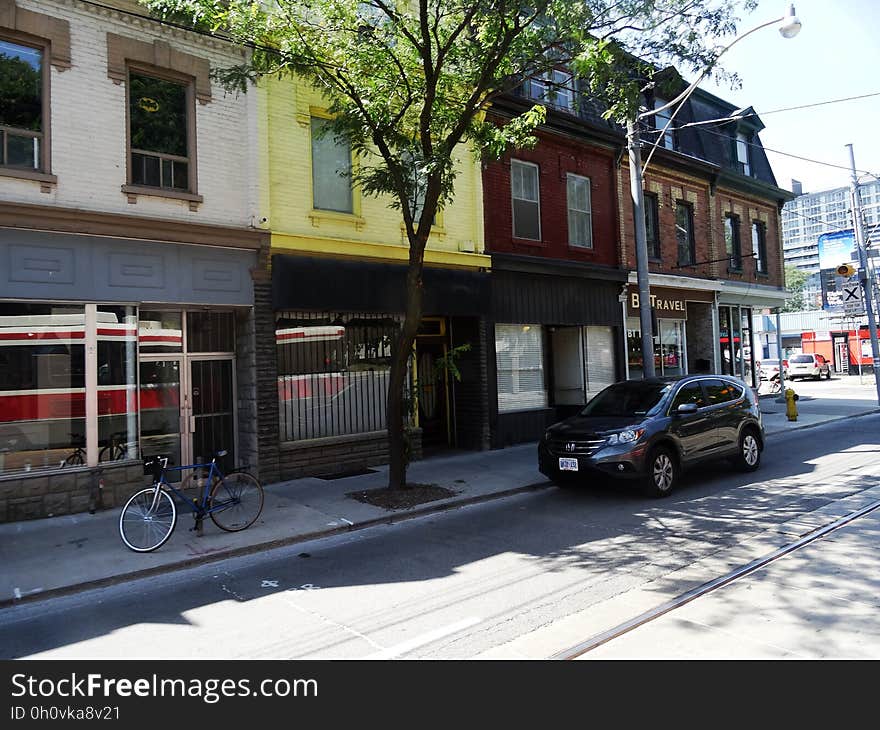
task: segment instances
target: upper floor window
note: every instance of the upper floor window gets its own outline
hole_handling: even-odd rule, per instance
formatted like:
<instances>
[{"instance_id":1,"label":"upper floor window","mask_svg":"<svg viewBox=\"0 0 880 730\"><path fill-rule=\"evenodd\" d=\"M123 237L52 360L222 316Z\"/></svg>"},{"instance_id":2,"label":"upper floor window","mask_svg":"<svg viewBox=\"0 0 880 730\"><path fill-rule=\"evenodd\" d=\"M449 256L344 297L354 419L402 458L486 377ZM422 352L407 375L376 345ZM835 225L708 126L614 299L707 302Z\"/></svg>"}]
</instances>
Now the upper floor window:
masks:
<instances>
[{"instance_id":1,"label":"upper floor window","mask_svg":"<svg viewBox=\"0 0 880 730\"><path fill-rule=\"evenodd\" d=\"M766 244L766 227L764 223L760 221L752 221L752 249L756 272L764 274L768 273L768 268Z\"/></svg>"},{"instance_id":2,"label":"upper floor window","mask_svg":"<svg viewBox=\"0 0 880 730\"><path fill-rule=\"evenodd\" d=\"M730 269L738 271L742 269L742 259L740 239L739 217L729 213L724 220L724 231L726 254L727 255Z\"/></svg>"},{"instance_id":3,"label":"upper floor window","mask_svg":"<svg viewBox=\"0 0 880 730\"><path fill-rule=\"evenodd\" d=\"M672 117L673 108L669 108L662 111L658 111L654 116L655 124L655 129L658 130L658 134L662 133L659 139L658 144L670 150L675 150L674 125L669 123ZM655 110L660 109L668 103L667 101L659 98L655 98L654 107ZM667 131L663 132L664 128Z\"/></svg>"},{"instance_id":4,"label":"upper floor window","mask_svg":"<svg viewBox=\"0 0 880 730\"><path fill-rule=\"evenodd\" d=\"M130 168L130 184L184 192L194 192L193 166L191 162L194 155L194 111L190 84L146 74L140 71L130 70L128 87Z\"/></svg>"},{"instance_id":5,"label":"upper floor window","mask_svg":"<svg viewBox=\"0 0 880 730\"><path fill-rule=\"evenodd\" d=\"M567 174L567 200L569 245L574 247L593 248L592 234L590 178L572 174Z\"/></svg>"},{"instance_id":6,"label":"upper floor window","mask_svg":"<svg viewBox=\"0 0 880 730\"><path fill-rule=\"evenodd\" d=\"M44 54L42 49L0 39L0 166L41 172L47 168L44 146Z\"/></svg>"},{"instance_id":7,"label":"upper floor window","mask_svg":"<svg viewBox=\"0 0 880 730\"><path fill-rule=\"evenodd\" d=\"M676 204L676 231L678 254L678 265L691 265L695 263L696 259L694 228L693 209L690 204L679 200Z\"/></svg>"},{"instance_id":8,"label":"upper floor window","mask_svg":"<svg viewBox=\"0 0 880 730\"><path fill-rule=\"evenodd\" d=\"M527 96L543 104L567 111L574 111L574 84L573 77L569 72L558 69L554 69L534 78L529 80L526 85Z\"/></svg>"},{"instance_id":9,"label":"upper floor window","mask_svg":"<svg viewBox=\"0 0 880 730\"><path fill-rule=\"evenodd\" d=\"M647 248L649 257L656 259L661 259L661 252L659 220L659 208L658 195L651 193L644 193L644 205Z\"/></svg>"},{"instance_id":10,"label":"upper floor window","mask_svg":"<svg viewBox=\"0 0 880 730\"><path fill-rule=\"evenodd\" d=\"M747 136L742 133L737 133L736 140L737 166L742 175L751 176L751 169L749 161L749 141Z\"/></svg>"},{"instance_id":11,"label":"upper floor window","mask_svg":"<svg viewBox=\"0 0 880 730\"><path fill-rule=\"evenodd\" d=\"M329 120L313 117L311 123L313 208L348 213L353 213L353 200L351 184L351 150L349 144L336 138L329 128Z\"/></svg>"},{"instance_id":12,"label":"upper floor window","mask_svg":"<svg viewBox=\"0 0 880 730\"><path fill-rule=\"evenodd\" d=\"M513 224L513 236L520 239L541 240L540 212L539 169L536 164L515 160L511 160L511 177Z\"/></svg>"}]
</instances>

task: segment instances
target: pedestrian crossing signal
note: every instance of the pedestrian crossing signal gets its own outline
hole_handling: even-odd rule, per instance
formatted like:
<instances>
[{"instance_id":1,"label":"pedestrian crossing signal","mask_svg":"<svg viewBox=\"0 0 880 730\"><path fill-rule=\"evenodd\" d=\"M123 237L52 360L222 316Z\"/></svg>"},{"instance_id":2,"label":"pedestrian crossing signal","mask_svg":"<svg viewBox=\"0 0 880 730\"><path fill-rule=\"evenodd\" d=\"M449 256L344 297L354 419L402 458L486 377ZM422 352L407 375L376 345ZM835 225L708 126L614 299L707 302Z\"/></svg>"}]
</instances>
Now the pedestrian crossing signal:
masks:
<instances>
[{"instance_id":1,"label":"pedestrian crossing signal","mask_svg":"<svg viewBox=\"0 0 880 730\"><path fill-rule=\"evenodd\" d=\"M836 271L837 275L848 278L852 276L856 273L856 270L851 264L847 263L841 265L837 267Z\"/></svg>"}]
</instances>

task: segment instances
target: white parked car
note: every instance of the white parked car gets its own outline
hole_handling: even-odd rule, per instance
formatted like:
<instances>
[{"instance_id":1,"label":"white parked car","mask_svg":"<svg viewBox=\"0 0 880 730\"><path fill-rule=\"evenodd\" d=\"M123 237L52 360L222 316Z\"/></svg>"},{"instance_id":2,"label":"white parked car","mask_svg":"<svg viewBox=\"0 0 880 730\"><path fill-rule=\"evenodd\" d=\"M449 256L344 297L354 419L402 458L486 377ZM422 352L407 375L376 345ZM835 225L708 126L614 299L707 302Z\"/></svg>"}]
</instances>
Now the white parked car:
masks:
<instances>
[{"instance_id":1,"label":"white parked car","mask_svg":"<svg viewBox=\"0 0 880 730\"><path fill-rule=\"evenodd\" d=\"M798 354L793 356L789 360L789 373L788 378L792 381L797 378L805 378L809 377L818 380L824 375L827 379L831 380L831 371L829 361L820 354Z\"/></svg>"},{"instance_id":2,"label":"white parked car","mask_svg":"<svg viewBox=\"0 0 880 730\"><path fill-rule=\"evenodd\" d=\"M772 360L766 359L757 364L759 369L761 380L770 380L779 377L779 359ZM789 364L788 360L783 360L783 376L787 381L789 378Z\"/></svg>"}]
</instances>

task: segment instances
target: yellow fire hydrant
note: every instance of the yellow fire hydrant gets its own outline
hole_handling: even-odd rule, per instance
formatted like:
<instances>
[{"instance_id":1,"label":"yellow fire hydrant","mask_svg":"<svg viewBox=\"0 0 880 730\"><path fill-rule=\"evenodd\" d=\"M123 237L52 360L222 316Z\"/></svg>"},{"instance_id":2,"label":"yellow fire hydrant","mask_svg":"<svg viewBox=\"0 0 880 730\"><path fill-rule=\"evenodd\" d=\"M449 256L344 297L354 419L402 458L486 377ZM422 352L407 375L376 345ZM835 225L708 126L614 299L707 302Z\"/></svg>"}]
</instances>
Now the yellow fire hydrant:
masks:
<instances>
[{"instance_id":1,"label":"yellow fire hydrant","mask_svg":"<svg viewBox=\"0 0 880 730\"><path fill-rule=\"evenodd\" d=\"M796 421L798 416L797 408L795 403L799 397L790 387L785 390L786 410L787 417L789 421Z\"/></svg>"}]
</instances>

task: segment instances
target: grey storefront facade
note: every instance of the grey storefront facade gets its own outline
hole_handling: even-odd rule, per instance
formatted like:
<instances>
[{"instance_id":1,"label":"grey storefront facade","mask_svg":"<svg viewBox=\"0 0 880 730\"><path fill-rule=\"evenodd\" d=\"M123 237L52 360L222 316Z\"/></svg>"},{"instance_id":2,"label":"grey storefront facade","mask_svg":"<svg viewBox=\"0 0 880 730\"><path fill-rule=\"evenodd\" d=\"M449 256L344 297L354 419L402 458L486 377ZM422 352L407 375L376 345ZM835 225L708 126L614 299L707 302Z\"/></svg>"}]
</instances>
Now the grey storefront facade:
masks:
<instances>
[{"instance_id":1,"label":"grey storefront facade","mask_svg":"<svg viewBox=\"0 0 880 730\"><path fill-rule=\"evenodd\" d=\"M211 458L217 449L230 450L226 467L243 465L259 471L253 271L257 269L261 237L253 231L87 214L66 218L67 230L42 231L32 228L0 227L0 378L0 521L14 521L117 506L144 480L141 458L157 453L168 454L176 465ZM18 219L32 227L36 218L27 213ZM150 229L156 238L141 238Z\"/></svg>"}]
</instances>

